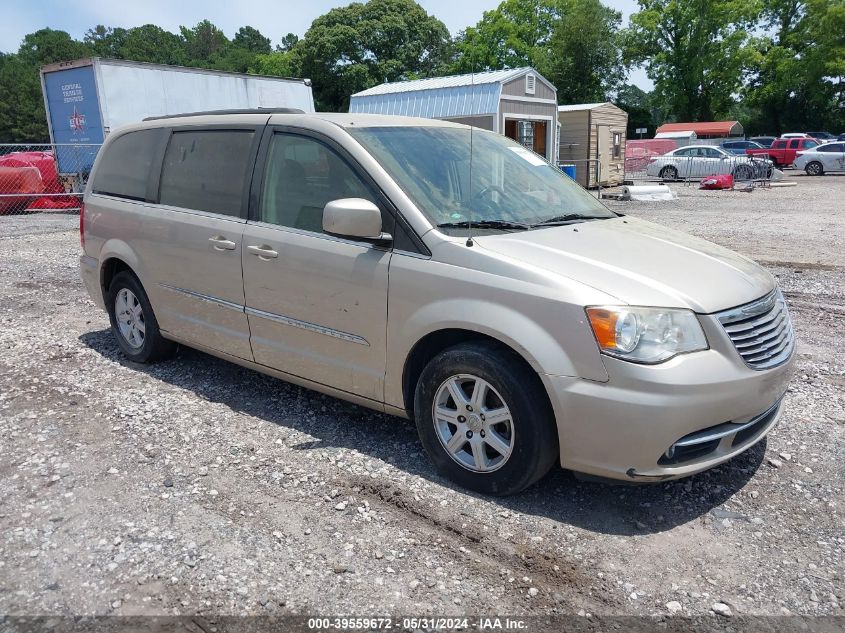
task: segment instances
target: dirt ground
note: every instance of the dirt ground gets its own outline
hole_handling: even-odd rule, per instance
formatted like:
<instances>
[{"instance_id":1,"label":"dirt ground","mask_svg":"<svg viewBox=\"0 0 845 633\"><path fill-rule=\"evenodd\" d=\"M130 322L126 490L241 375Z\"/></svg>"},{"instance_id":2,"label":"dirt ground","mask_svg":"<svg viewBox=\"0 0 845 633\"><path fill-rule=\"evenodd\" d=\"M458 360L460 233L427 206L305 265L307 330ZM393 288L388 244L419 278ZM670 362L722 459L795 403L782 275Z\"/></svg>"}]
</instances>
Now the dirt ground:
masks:
<instances>
[{"instance_id":1,"label":"dirt ground","mask_svg":"<svg viewBox=\"0 0 845 633\"><path fill-rule=\"evenodd\" d=\"M784 418L765 441L726 465L682 481L633 487L581 482L559 469L520 496L488 499L458 490L437 475L421 451L414 425L311 392L184 348L174 360L151 366L136 366L123 360L108 330L108 319L88 298L79 279L77 218L45 215L0 218L0 614L26 615L243 614L495 614L688 615L842 615L845 602L845 353L845 177L807 178L794 175L797 186L752 192L704 192L674 184L679 200L659 203L609 202L615 209L705 237L760 260L777 276L788 297L798 338L798 371L786 399Z\"/></svg>"}]
</instances>

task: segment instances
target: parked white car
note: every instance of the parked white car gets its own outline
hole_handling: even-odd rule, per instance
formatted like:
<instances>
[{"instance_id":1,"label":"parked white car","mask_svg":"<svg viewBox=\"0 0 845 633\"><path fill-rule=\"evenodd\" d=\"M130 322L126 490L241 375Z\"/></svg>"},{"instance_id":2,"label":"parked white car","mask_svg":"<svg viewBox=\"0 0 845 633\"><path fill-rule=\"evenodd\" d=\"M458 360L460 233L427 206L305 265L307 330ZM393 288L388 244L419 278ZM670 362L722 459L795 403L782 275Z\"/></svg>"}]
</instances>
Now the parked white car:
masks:
<instances>
[{"instance_id":1,"label":"parked white car","mask_svg":"<svg viewBox=\"0 0 845 633\"><path fill-rule=\"evenodd\" d=\"M812 149L799 151L796 155L794 166L799 169L803 169L808 175L815 176L821 175L826 172L845 171L845 143L841 142L833 142L818 146Z\"/></svg>"},{"instance_id":2,"label":"parked white car","mask_svg":"<svg viewBox=\"0 0 845 633\"><path fill-rule=\"evenodd\" d=\"M772 170L772 162L769 160L731 154L719 147L708 145L690 145L672 151L662 156L652 159L647 168L647 175L665 180L674 180L686 178L700 178L717 174L732 174L736 180L749 180L756 178L768 177Z\"/></svg>"}]
</instances>

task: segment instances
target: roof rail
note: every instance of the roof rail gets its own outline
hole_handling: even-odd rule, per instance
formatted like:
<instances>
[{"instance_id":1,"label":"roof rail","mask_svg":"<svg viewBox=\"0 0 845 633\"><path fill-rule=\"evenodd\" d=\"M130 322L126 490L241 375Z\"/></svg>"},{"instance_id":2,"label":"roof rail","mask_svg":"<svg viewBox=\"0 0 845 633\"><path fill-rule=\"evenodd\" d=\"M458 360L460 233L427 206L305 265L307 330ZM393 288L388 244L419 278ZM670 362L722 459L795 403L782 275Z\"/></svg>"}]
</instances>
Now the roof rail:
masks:
<instances>
[{"instance_id":1,"label":"roof rail","mask_svg":"<svg viewBox=\"0 0 845 633\"><path fill-rule=\"evenodd\" d=\"M216 115L247 114L304 114L303 110L295 108L247 108L245 109L229 109L202 111L145 117L142 121L149 121L176 118L197 116Z\"/></svg>"}]
</instances>

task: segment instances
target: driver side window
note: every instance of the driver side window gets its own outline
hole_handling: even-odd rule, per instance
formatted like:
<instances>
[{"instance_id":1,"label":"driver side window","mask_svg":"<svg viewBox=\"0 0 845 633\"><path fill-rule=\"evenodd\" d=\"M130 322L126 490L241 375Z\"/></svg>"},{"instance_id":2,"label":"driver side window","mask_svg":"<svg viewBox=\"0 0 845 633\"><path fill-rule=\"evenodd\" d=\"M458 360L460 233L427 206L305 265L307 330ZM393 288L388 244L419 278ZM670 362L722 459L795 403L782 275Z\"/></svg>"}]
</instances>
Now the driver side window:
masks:
<instances>
[{"instance_id":1,"label":"driver side window","mask_svg":"<svg viewBox=\"0 0 845 633\"><path fill-rule=\"evenodd\" d=\"M377 204L376 198L366 184L361 180L344 159L333 150L319 141L309 137L277 132L272 139L268 155L262 190L260 209L260 220L267 223L321 233L323 208L330 201L345 198L362 198Z\"/></svg>"}]
</instances>

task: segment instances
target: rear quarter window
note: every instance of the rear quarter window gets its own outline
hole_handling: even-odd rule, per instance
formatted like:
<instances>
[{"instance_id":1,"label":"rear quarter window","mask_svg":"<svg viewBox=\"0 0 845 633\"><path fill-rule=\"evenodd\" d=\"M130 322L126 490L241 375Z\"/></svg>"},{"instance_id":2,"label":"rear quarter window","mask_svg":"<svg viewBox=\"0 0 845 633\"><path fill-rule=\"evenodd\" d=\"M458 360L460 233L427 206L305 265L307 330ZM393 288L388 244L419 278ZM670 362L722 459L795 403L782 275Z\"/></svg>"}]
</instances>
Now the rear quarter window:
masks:
<instances>
[{"instance_id":1,"label":"rear quarter window","mask_svg":"<svg viewBox=\"0 0 845 633\"><path fill-rule=\"evenodd\" d=\"M117 137L105 146L94 176L92 187L93 193L113 196L135 200L145 200L151 171L156 155L166 131L161 129L150 129L130 132Z\"/></svg>"},{"instance_id":2,"label":"rear quarter window","mask_svg":"<svg viewBox=\"0 0 845 633\"><path fill-rule=\"evenodd\" d=\"M255 133L251 130L190 130L192 131L173 131L165 153L160 184L159 203L172 206L232 216L241 215L247 178L252 169L252 146Z\"/></svg>"}]
</instances>

